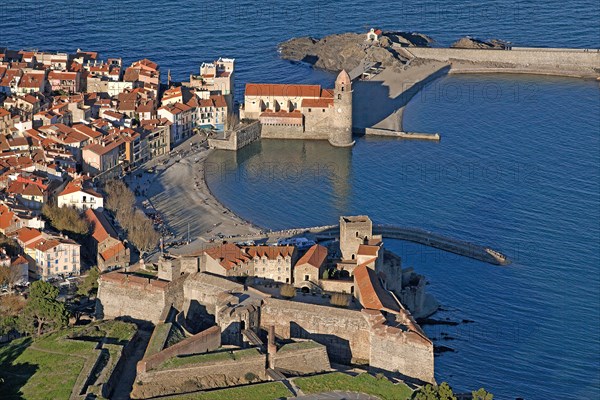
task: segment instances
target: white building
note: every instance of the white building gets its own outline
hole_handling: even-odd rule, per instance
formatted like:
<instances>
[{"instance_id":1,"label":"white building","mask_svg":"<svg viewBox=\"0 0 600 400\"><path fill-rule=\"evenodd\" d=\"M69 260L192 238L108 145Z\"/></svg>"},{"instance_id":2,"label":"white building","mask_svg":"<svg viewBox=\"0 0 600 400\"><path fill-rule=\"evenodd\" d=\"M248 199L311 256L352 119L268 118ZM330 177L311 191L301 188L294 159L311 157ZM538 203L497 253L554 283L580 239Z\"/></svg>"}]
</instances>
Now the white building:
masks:
<instances>
[{"instance_id":1,"label":"white building","mask_svg":"<svg viewBox=\"0 0 600 400\"><path fill-rule=\"evenodd\" d=\"M92 189L85 187L84 183L82 179L75 179L67 184L65 188L57 197L57 204L59 207L63 207L67 206L76 208L80 210L93 209L103 209L103 196Z\"/></svg>"}]
</instances>

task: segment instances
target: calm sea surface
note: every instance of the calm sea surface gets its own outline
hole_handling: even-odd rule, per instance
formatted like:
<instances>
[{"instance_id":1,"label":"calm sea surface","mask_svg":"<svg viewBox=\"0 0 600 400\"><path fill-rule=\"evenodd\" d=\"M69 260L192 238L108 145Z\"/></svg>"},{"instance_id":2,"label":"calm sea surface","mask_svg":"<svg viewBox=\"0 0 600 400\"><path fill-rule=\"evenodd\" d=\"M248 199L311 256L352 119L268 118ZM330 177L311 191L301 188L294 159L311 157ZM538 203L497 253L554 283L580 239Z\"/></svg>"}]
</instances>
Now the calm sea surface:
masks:
<instances>
[{"instance_id":1,"label":"calm sea surface","mask_svg":"<svg viewBox=\"0 0 600 400\"><path fill-rule=\"evenodd\" d=\"M496 267L408 243L389 241L385 244L403 256L405 266L412 266L429 278L429 288L446 308L438 317L474 321L454 327L428 327L426 332L440 344L456 349L436 358L436 377L464 390L485 386L500 399L597 399L600 395L600 221L600 89L598 83L564 78L476 75L449 77L436 81L411 101L405 114L406 130L442 133L441 143L358 138L354 149L336 149L323 142L261 141L235 154L218 152L209 158L221 171L208 176L209 184L216 196L241 216L270 228L335 223L340 214L368 214L376 221L416 226L499 248L515 261L510 267ZM285 2L222 1L218 2L184 1L159 3L136 1L3 1L0 5L0 47L66 50L87 49L100 51L103 56L122 56L126 63L143 56L153 59L178 80L199 69L199 63L220 56L237 58L237 93L241 95L245 81L333 83L333 75L277 59L276 43L300 35L321 35L376 26L429 33L443 46L466 34L484 38L499 37L517 45L559 47L600 47L600 7L596 1L546 2L503 1L477 2L326 2L289 0Z\"/></svg>"}]
</instances>

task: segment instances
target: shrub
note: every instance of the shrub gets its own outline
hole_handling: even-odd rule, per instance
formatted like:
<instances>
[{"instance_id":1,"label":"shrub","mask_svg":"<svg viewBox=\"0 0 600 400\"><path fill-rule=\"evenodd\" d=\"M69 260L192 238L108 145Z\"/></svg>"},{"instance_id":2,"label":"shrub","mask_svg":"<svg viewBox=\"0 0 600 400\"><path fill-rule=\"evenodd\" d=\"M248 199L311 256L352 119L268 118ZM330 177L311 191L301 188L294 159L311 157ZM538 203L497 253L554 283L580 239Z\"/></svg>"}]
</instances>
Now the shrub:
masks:
<instances>
[{"instance_id":1,"label":"shrub","mask_svg":"<svg viewBox=\"0 0 600 400\"><path fill-rule=\"evenodd\" d=\"M245 377L246 381L251 382L258 379L258 376L251 372L247 372L249 373L246 373L244 377Z\"/></svg>"},{"instance_id":2,"label":"shrub","mask_svg":"<svg viewBox=\"0 0 600 400\"><path fill-rule=\"evenodd\" d=\"M346 307L349 305L350 299L350 295L342 293L334 293L332 296L330 301L331 305L341 307Z\"/></svg>"},{"instance_id":3,"label":"shrub","mask_svg":"<svg viewBox=\"0 0 600 400\"><path fill-rule=\"evenodd\" d=\"M289 299L293 298L295 296L296 292L295 288L291 285L289 284L285 284L280 287L279 292L280 290L280 296Z\"/></svg>"}]
</instances>

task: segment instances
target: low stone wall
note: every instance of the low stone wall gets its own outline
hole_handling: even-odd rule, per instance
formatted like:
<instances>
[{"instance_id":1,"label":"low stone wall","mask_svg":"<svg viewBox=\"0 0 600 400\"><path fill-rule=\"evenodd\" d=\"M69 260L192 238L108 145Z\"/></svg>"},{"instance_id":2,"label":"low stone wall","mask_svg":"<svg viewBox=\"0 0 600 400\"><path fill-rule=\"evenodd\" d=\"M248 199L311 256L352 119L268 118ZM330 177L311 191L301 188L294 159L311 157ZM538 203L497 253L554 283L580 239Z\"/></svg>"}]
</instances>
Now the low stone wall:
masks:
<instances>
[{"instance_id":1,"label":"low stone wall","mask_svg":"<svg viewBox=\"0 0 600 400\"><path fill-rule=\"evenodd\" d=\"M600 53L596 51L583 52L579 50L561 49L528 48L516 50L469 49L441 48L428 48L414 47L407 50L416 57L447 62L453 60L461 60L473 62L480 62L536 66L542 66L548 68L552 68L570 70L589 70L600 67Z\"/></svg>"},{"instance_id":2,"label":"low stone wall","mask_svg":"<svg viewBox=\"0 0 600 400\"><path fill-rule=\"evenodd\" d=\"M323 290L328 292L347 293L349 294L353 292L352 288L354 287L354 280L350 279L346 280L326 279L319 280L319 285Z\"/></svg>"},{"instance_id":3,"label":"low stone wall","mask_svg":"<svg viewBox=\"0 0 600 400\"><path fill-rule=\"evenodd\" d=\"M216 350L221 346L221 330L218 326L214 326L183 340L169 347L164 349L159 352L141 360L137 365L137 374L146 373L171 358L183 355L198 354Z\"/></svg>"},{"instance_id":4,"label":"low stone wall","mask_svg":"<svg viewBox=\"0 0 600 400\"><path fill-rule=\"evenodd\" d=\"M316 373L330 370L331 368L328 357L326 347L313 342L315 346L311 348L286 350L285 347L281 349L274 356L274 367L286 373L299 375Z\"/></svg>"},{"instance_id":5,"label":"low stone wall","mask_svg":"<svg viewBox=\"0 0 600 400\"><path fill-rule=\"evenodd\" d=\"M249 383L246 378L246 374L251 373L258 377L255 381L268 379L266 373L266 355L258 354L254 356L247 356L238 360L234 360L211 362L189 365L191 366L158 371L151 371L138 374L131 398L144 398L189 392L200 390L224 387Z\"/></svg>"}]
</instances>

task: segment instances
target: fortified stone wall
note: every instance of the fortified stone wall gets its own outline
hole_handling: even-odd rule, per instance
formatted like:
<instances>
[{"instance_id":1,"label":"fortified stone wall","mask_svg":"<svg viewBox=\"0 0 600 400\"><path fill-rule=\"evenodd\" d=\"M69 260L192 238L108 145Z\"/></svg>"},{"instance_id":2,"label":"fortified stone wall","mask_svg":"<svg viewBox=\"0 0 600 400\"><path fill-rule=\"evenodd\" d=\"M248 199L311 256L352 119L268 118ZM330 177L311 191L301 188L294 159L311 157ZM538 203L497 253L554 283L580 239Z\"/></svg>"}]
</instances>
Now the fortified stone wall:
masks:
<instances>
[{"instance_id":1,"label":"fortified stone wall","mask_svg":"<svg viewBox=\"0 0 600 400\"><path fill-rule=\"evenodd\" d=\"M267 380L266 371L266 355L259 354L255 356L246 356L240 359L227 361L206 362L189 366L172 369L146 372L138 374L132 395L133 398L147 398L161 395L182 393L186 392L244 384L249 383L246 379L246 374L251 373L257 376L259 380Z\"/></svg>"},{"instance_id":2,"label":"fortified stone wall","mask_svg":"<svg viewBox=\"0 0 600 400\"><path fill-rule=\"evenodd\" d=\"M318 346L318 347L306 349L282 350L278 351L274 356L274 367L285 372L293 374L309 374L327 371L331 368L325 346Z\"/></svg>"},{"instance_id":3,"label":"fortified stone wall","mask_svg":"<svg viewBox=\"0 0 600 400\"><path fill-rule=\"evenodd\" d=\"M201 332L171 346L149 357L145 358L138 362L137 367L137 374L145 373L161 364L167 360L176 356L194 354L204 353L218 349L221 345L221 331L218 326L214 326Z\"/></svg>"},{"instance_id":4,"label":"fortified stone wall","mask_svg":"<svg viewBox=\"0 0 600 400\"><path fill-rule=\"evenodd\" d=\"M224 292L229 291L243 291L243 285L238 284L229 280L205 273L198 273L190 275L183 285L183 293L186 304L194 300L206 307L206 311L212 315L216 315L216 305L223 304L224 296Z\"/></svg>"},{"instance_id":5,"label":"fortified stone wall","mask_svg":"<svg viewBox=\"0 0 600 400\"><path fill-rule=\"evenodd\" d=\"M167 292L168 282L119 273L119 271L101 275L99 280L99 284L96 309L97 318L114 318L126 316L136 319L158 323L165 307L167 307Z\"/></svg>"},{"instance_id":6,"label":"fortified stone wall","mask_svg":"<svg viewBox=\"0 0 600 400\"><path fill-rule=\"evenodd\" d=\"M228 134L227 139L223 139L209 138L208 141L209 148L228 150L235 151L253 142L261 137L261 124L257 121L247 124L226 133Z\"/></svg>"},{"instance_id":7,"label":"fortified stone wall","mask_svg":"<svg viewBox=\"0 0 600 400\"><path fill-rule=\"evenodd\" d=\"M296 338L311 339L326 346L330 359L344 363L355 361L368 361L370 356L370 327L366 318L358 311L302 303L271 298L266 298L261 310L261 327L266 330L271 325L275 326L276 334L283 338Z\"/></svg>"},{"instance_id":8,"label":"fortified stone wall","mask_svg":"<svg viewBox=\"0 0 600 400\"><path fill-rule=\"evenodd\" d=\"M453 59L477 62L490 62L505 63L519 65L529 65L551 68L565 69L586 70L600 67L600 53L596 51L585 52L581 51L573 51L561 49L553 49L531 48L527 51L511 50L462 49L446 48L427 48L413 47L415 48L406 49L416 57L448 62Z\"/></svg>"},{"instance_id":9,"label":"fortified stone wall","mask_svg":"<svg viewBox=\"0 0 600 400\"><path fill-rule=\"evenodd\" d=\"M430 383L434 381L434 363L433 344L411 318L405 315L398 315L397 326L384 325L386 319L380 314L374 314L372 318L373 326L370 339L371 343L371 355L369 361L370 368L374 370L390 370L391 367L404 376ZM406 328L411 329L406 332Z\"/></svg>"}]
</instances>

